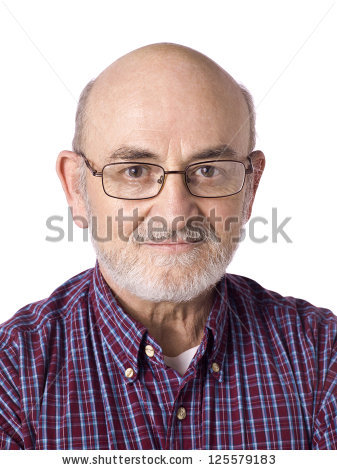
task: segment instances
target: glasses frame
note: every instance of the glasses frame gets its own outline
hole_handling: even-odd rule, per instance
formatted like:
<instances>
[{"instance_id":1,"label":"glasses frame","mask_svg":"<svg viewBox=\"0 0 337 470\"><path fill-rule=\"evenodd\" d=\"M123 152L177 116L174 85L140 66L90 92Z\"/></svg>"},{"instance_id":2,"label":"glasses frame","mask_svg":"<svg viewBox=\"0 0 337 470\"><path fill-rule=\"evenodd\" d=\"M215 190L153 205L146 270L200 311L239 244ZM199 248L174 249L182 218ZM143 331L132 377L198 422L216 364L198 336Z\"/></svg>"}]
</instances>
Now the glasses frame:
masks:
<instances>
[{"instance_id":1,"label":"glasses frame","mask_svg":"<svg viewBox=\"0 0 337 470\"><path fill-rule=\"evenodd\" d=\"M250 163L247 169L242 161L225 159L221 160L209 160L190 164L183 170L166 171L161 165L150 163L138 161L128 161L124 163L130 163L139 164L143 163L147 165L155 166L161 168L164 174L163 180L161 183L161 187L156 195L145 198L123 198L112 196L105 191L103 180L103 172L106 167L122 163L124 162L109 163L103 166L102 170L98 171L93 168L90 163L86 156L81 152L77 154L83 158L87 167L90 171L93 176L102 178L102 185L104 193L109 197L125 200L140 200L151 199L159 195L163 188L166 181L166 176L169 174L184 174L184 179L185 185L190 194L196 197L205 198L218 198L229 197L239 193L243 188L246 181L246 174L253 174L254 168L252 162L251 153L246 157ZM228 195L222 196L200 196L195 194L189 189L187 179L187 170L191 167L201 165L206 163L219 162L221 161L225 162L231 162L240 163L245 168L245 173L243 181L240 189L234 193Z\"/></svg>"}]
</instances>

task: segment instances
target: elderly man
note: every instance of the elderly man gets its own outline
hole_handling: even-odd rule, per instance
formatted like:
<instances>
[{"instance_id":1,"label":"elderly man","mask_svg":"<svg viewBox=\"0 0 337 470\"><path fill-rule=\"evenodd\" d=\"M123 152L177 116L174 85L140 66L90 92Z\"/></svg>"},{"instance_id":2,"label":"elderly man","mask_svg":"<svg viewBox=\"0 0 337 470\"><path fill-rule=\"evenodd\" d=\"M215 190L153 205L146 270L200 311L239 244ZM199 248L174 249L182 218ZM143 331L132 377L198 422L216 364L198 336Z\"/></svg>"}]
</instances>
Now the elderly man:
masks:
<instances>
[{"instance_id":1,"label":"elderly man","mask_svg":"<svg viewBox=\"0 0 337 470\"><path fill-rule=\"evenodd\" d=\"M96 266L70 279L52 293L49 298L24 307L0 328L0 444L5 449L337 449L337 380L336 317L327 310L314 307L307 302L268 291L250 279L225 273L240 238L240 231L249 218L264 164L264 153L254 150L254 112L250 94L212 60L193 50L173 44L156 44L139 49L114 62L84 89L78 105L73 151L61 151L56 167L76 224L89 228L97 256Z\"/></svg>"}]
</instances>

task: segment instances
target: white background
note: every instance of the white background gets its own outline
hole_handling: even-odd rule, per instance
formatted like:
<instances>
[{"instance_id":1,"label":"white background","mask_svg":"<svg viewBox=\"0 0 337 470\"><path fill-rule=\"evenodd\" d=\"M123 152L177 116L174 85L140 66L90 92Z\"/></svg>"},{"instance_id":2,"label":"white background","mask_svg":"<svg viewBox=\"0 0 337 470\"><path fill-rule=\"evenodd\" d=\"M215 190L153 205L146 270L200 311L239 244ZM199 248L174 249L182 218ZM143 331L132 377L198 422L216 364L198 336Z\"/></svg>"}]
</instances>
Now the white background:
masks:
<instances>
[{"instance_id":1,"label":"white background","mask_svg":"<svg viewBox=\"0 0 337 470\"><path fill-rule=\"evenodd\" d=\"M82 242L82 230L74 227L74 241L46 242L46 235L53 235L46 229L46 219L52 215L64 216L63 228L67 231L67 204L54 168L59 150L71 148L77 99L85 84L119 56L145 44L164 41L180 43L203 52L221 65L253 94L257 110L258 147L265 152L267 163L256 200L253 215L268 218L269 226L257 225L256 236L269 235L268 241L261 244L246 240L239 249L229 271L253 278L265 287L287 295L303 298L314 304L336 310L336 163L337 5L332 1L212 1L149 1L36 1L22 2L7 0L0 5L1 72L0 76L1 162L1 298L0 321L5 321L24 305L47 296L66 279L94 265L95 257L90 242ZM277 208L279 220L292 217L285 230L293 243L287 243L281 236L276 244L271 241L271 214L273 206Z\"/></svg>"}]
</instances>

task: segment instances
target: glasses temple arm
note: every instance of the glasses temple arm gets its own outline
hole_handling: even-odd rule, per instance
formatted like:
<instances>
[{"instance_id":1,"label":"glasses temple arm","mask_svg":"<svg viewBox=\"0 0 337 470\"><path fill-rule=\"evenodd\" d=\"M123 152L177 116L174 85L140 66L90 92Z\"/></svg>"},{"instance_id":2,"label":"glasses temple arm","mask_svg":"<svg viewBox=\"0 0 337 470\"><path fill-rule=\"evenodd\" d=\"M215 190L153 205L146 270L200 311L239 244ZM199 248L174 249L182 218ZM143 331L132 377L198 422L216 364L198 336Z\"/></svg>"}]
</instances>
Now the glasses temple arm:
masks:
<instances>
[{"instance_id":1,"label":"glasses temple arm","mask_svg":"<svg viewBox=\"0 0 337 470\"><path fill-rule=\"evenodd\" d=\"M84 160L86 165L94 177L95 176L100 177L102 176L102 172L98 172L97 170L93 169L93 168L90 164L88 160L84 154L80 152L80 153L77 154L80 155Z\"/></svg>"},{"instance_id":2,"label":"glasses temple arm","mask_svg":"<svg viewBox=\"0 0 337 470\"><path fill-rule=\"evenodd\" d=\"M249 174L253 173L254 169L252 164L252 160L250 156L246 157L248 158L249 164L248 168L245 169L245 173L248 174Z\"/></svg>"}]
</instances>

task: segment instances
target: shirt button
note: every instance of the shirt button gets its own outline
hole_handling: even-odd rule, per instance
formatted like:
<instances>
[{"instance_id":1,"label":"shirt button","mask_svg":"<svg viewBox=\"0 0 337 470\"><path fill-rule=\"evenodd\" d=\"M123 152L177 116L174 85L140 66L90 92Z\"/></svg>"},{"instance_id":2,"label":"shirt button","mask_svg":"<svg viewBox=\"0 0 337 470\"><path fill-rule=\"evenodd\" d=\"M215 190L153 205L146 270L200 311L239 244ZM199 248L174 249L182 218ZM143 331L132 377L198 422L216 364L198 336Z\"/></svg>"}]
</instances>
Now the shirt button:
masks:
<instances>
[{"instance_id":1,"label":"shirt button","mask_svg":"<svg viewBox=\"0 0 337 470\"><path fill-rule=\"evenodd\" d=\"M219 365L215 362L213 363L212 364L212 370L217 373L218 371L219 373L220 369Z\"/></svg>"},{"instance_id":2,"label":"shirt button","mask_svg":"<svg viewBox=\"0 0 337 470\"><path fill-rule=\"evenodd\" d=\"M127 368L125 371L125 376L129 378L131 378L134 374L134 372L132 368Z\"/></svg>"},{"instance_id":3,"label":"shirt button","mask_svg":"<svg viewBox=\"0 0 337 470\"><path fill-rule=\"evenodd\" d=\"M145 350L146 355L149 357L153 357L154 355L154 350L152 346L150 345L146 345Z\"/></svg>"},{"instance_id":4,"label":"shirt button","mask_svg":"<svg viewBox=\"0 0 337 470\"><path fill-rule=\"evenodd\" d=\"M186 418L186 409L183 407L179 407L177 411L177 418L180 420L182 420Z\"/></svg>"}]
</instances>

